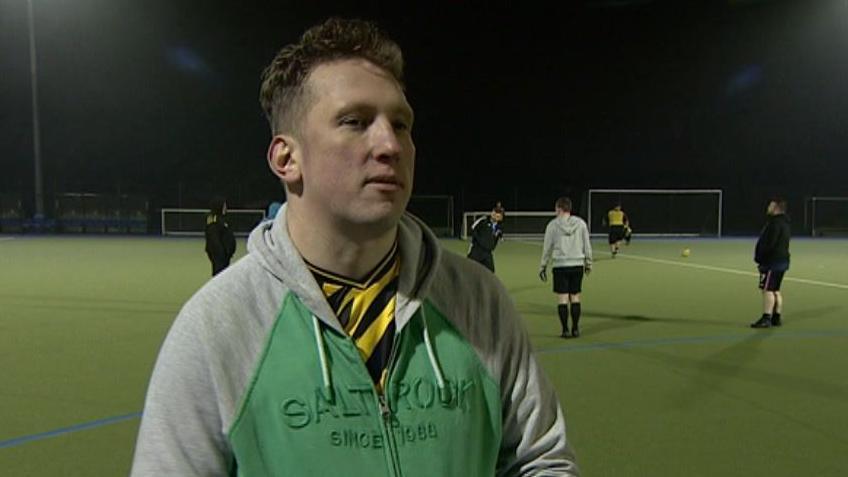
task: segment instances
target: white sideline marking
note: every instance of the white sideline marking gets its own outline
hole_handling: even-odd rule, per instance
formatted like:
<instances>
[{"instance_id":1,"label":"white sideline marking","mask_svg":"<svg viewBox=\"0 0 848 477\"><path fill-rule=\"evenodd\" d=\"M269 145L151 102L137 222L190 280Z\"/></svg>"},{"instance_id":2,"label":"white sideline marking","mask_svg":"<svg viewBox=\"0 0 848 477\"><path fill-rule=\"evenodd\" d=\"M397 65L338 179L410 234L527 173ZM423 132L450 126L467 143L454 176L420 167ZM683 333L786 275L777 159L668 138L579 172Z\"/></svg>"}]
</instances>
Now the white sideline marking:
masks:
<instances>
[{"instance_id":1,"label":"white sideline marking","mask_svg":"<svg viewBox=\"0 0 848 477\"><path fill-rule=\"evenodd\" d=\"M757 277L758 273L705 265L689 263L684 263L677 261L667 260L628 254L619 254L620 257L625 258L678 266L728 273ZM783 280L813 285L835 288L844 290L848 290L848 285L843 284L804 279L787 276Z\"/></svg>"},{"instance_id":2,"label":"white sideline marking","mask_svg":"<svg viewBox=\"0 0 848 477\"><path fill-rule=\"evenodd\" d=\"M14 237L0 237L0 241L9 241L14 239Z\"/></svg>"},{"instance_id":3,"label":"white sideline marking","mask_svg":"<svg viewBox=\"0 0 848 477\"><path fill-rule=\"evenodd\" d=\"M735 274L755 277L759 277L758 273L720 267L674 261L636 255L620 253L619 257L658 263L670 265L674 265L699 269ZM835 288L844 290L848 290L848 285L793 277L787 276L782 280L806 284ZM525 241L521 241L521 243L537 246L540 245L535 242Z\"/></svg>"}]
</instances>

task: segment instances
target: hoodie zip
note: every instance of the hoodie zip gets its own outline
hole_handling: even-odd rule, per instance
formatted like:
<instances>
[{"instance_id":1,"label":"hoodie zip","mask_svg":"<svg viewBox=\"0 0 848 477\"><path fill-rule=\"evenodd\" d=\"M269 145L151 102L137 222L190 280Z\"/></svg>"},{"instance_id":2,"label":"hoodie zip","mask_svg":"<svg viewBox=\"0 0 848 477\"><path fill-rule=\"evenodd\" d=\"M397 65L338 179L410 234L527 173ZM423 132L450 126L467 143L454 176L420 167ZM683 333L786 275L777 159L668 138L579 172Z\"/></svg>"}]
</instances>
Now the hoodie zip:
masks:
<instances>
[{"instance_id":1,"label":"hoodie zip","mask_svg":"<svg viewBox=\"0 0 848 477\"><path fill-rule=\"evenodd\" d=\"M386 457L388 469L392 477L401 477L402 473L392 427L392 412L385 389L381 393L376 387L363 361L359 358L358 363L359 370L367 376L372 388L372 393L375 398L375 402L380 412L379 425L382 430L387 450L383 453ZM324 348L323 333L319 318L313 314L312 319L317 351L321 370L323 386L327 399L334 400L334 391L331 384L330 371ZM388 388L400 339L400 332L392 343L387 370L386 388ZM359 351L350 335L344 334L346 341L358 356Z\"/></svg>"},{"instance_id":2,"label":"hoodie zip","mask_svg":"<svg viewBox=\"0 0 848 477\"><path fill-rule=\"evenodd\" d=\"M387 452L383 452L387 459L387 465L393 477L402 477L402 470L394 434L393 415L391 408L390 396L385 389L389 389L398 350L402 337L402 333L397 333L390 352L386 374L386 385L381 392L373 382L363 360L359 360L359 369L368 375L380 414L380 425L385 439ZM429 335L429 331L423 304L418 310L422 324L423 341L427 350L428 357L439 391L439 398L444 401L451 399ZM329 367L324 346L323 335L320 320L312 313L312 321L325 395L329 400L334 401L334 391L332 387ZM345 335L345 339L357 354L359 352L351 336Z\"/></svg>"},{"instance_id":3,"label":"hoodie zip","mask_svg":"<svg viewBox=\"0 0 848 477\"><path fill-rule=\"evenodd\" d=\"M393 340L388 362L385 385L381 393L374 385L375 396L381 413L381 427L383 428L386 438L387 457L389 470L393 476L401 477L402 475L397 448L392 427L392 413L390 404L386 390L390 388L389 384L391 380L397 350L401 336L401 333L396 333L395 339ZM365 363L363 362L361 367L365 368Z\"/></svg>"}]
</instances>

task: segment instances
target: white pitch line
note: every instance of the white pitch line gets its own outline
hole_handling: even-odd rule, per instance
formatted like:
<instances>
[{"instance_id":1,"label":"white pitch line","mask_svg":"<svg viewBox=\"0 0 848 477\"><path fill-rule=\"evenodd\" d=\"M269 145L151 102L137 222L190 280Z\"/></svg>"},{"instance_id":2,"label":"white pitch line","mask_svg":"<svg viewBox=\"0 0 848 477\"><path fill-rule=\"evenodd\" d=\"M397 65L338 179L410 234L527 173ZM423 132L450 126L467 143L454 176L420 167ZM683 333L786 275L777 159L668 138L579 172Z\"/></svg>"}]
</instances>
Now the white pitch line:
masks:
<instances>
[{"instance_id":1,"label":"white pitch line","mask_svg":"<svg viewBox=\"0 0 848 477\"><path fill-rule=\"evenodd\" d=\"M14 239L14 237L0 237L0 241L10 241Z\"/></svg>"},{"instance_id":2,"label":"white pitch line","mask_svg":"<svg viewBox=\"0 0 848 477\"><path fill-rule=\"evenodd\" d=\"M757 277L758 273L705 265L689 263L684 263L677 261L667 260L628 254L621 254L620 257L631 259L686 267L734 274ZM787 276L782 280L800 283L822 286L840 289L844 290L848 290L848 285L843 284L826 282L792 277Z\"/></svg>"},{"instance_id":3,"label":"white pitch line","mask_svg":"<svg viewBox=\"0 0 848 477\"><path fill-rule=\"evenodd\" d=\"M720 272L756 277L759 276L758 273L739 270L719 267L668 260L621 253L620 257L664 264L673 265ZM844 290L848 290L848 285L793 277L790 276L783 279L785 281L835 288ZM537 242L524 241L518 241L528 245L539 246Z\"/></svg>"}]
</instances>

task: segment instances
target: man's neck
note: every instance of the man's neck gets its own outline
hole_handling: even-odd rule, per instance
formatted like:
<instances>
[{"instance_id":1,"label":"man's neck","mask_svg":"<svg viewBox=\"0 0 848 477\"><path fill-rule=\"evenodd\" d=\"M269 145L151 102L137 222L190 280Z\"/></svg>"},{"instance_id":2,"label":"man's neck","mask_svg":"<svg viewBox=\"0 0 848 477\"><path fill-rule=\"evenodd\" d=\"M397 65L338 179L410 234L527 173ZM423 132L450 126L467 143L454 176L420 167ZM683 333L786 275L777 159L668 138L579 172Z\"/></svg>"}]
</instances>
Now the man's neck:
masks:
<instances>
[{"instance_id":1,"label":"man's neck","mask_svg":"<svg viewBox=\"0 0 848 477\"><path fill-rule=\"evenodd\" d=\"M328 226L322 226L313 220L304 221L297 213L289 209L286 216L288 232L295 247L305 260L320 268L336 274L358 280L374 269L390 250L397 237L397 227L386 232L371 236L352 233L351 229L341 230Z\"/></svg>"}]
</instances>

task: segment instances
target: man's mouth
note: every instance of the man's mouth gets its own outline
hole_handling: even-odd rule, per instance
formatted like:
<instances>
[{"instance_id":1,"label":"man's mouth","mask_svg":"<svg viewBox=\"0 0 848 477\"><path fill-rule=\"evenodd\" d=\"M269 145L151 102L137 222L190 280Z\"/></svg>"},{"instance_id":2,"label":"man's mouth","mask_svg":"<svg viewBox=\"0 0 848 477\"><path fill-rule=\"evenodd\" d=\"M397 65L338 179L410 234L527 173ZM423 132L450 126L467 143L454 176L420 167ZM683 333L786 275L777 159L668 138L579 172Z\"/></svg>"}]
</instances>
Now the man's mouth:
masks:
<instances>
[{"instance_id":1,"label":"man's mouth","mask_svg":"<svg viewBox=\"0 0 848 477\"><path fill-rule=\"evenodd\" d=\"M380 175L371 177L366 180L366 185L373 185L382 187L387 188L403 188L403 184L396 177L392 175Z\"/></svg>"}]
</instances>

